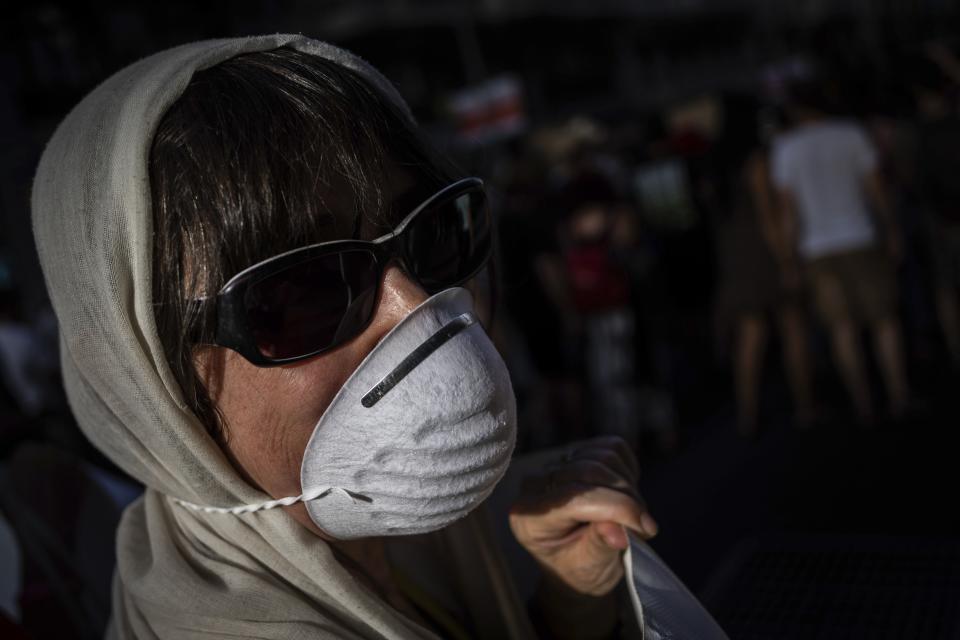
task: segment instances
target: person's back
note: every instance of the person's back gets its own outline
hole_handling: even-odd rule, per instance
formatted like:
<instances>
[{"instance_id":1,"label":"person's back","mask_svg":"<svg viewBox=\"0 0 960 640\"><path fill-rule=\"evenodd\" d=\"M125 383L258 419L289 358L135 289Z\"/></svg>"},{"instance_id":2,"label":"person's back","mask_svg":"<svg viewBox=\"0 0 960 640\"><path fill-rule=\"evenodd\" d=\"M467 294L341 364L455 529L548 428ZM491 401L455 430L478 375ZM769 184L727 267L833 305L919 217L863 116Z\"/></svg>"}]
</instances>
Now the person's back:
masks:
<instances>
[{"instance_id":1,"label":"person's back","mask_svg":"<svg viewBox=\"0 0 960 640\"><path fill-rule=\"evenodd\" d=\"M875 243L875 233L862 185L863 178L876 167L876 155L864 131L853 122L837 119L819 119L803 124L777 141L773 158L773 176L778 187L789 189L794 195L800 224L799 251L803 257L809 259L837 252L864 247Z\"/></svg>"},{"instance_id":2,"label":"person's back","mask_svg":"<svg viewBox=\"0 0 960 640\"><path fill-rule=\"evenodd\" d=\"M773 158L773 177L777 187L783 223L809 285L816 308L831 335L833 354L861 424L871 424L875 417L858 331L863 325L869 327L883 374L891 417L898 418L904 414L909 396L897 312L896 262L900 255L901 239L877 164L876 152L863 129L852 122L826 116L823 96L813 87L799 87L792 109L797 128L777 142ZM876 230L873 217L879 218ZM880 230L886 242L880 242Z\"/></svg>"}]
</instances>

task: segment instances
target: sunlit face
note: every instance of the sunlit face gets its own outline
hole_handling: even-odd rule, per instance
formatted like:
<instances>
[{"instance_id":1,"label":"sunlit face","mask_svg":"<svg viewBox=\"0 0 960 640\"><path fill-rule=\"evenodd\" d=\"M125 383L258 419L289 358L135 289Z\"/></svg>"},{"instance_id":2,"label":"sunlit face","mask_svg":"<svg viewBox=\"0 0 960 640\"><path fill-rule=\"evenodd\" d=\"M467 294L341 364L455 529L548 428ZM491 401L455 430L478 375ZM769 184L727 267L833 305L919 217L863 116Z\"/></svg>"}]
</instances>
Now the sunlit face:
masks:
<instances>
[{"instance_id":1,"label":"sunlit face","mask_svg":"<svg viewBox=\"0 0 960 640\"><path fill-rule=\"evenodd\" d=\"M276 499L301 494L300 472L305 449L318 421L348 378L385 335L413 310L428 298L428 294L398 265L392 264L385 270L370 324L357 336L345 344L312 358L274 367L257 367L234 351L221 346L201 345L194 348L195 367L222 419L224 450L235 467L249 482ZM401 219L433 193L418 188L409 176L397 171L390 189L393 194L391 219ZM286 508L302 524L322 537L328 537L311 519L303 503ZM361 228L361 237L373 238L387 229ZM476 304L481 319L486 317L486 305L481 295ZM464 285L477 294L476 279Z\"/></svg>"},{"instance_id":2,"label":"sunlit face","mask_svg":"<svg viewBox=\"0 0 960 640\"><path fill-rule=\"evenodd\" d=\"M359 336L338 348L313 358L285 366L261 368L253 365L234 351L218 346L203 345L195 349L195 365L224 421L225 451L234 465L250 483L276 499L301 494L300 471L305 448L317 422L346 380L384 336L428 296L402 269L392 265L386 270L372 322ZM299 503L287 509L298 521L322 537L327 537L310 518L304 505Z\"/></svg>"}]
</instances>

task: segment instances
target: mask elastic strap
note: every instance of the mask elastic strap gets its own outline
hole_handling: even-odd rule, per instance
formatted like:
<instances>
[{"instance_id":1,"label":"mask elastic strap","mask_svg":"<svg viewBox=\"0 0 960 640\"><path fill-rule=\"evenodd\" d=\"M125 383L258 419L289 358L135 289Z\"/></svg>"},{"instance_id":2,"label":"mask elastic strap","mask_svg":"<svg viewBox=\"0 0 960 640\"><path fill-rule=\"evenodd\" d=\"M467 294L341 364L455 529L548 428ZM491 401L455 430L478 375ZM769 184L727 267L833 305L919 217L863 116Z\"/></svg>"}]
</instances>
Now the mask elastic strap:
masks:
<instances>
[{"instance_id":1,"label":"mask elastic strap","mask_svg":"<svg viewBox=\"0 0 960 640\"><path fill-rule=\"evenodd\" d=\"M343 495L355 502L373 502L370 498L347 490L340 487L317 487L298 496L294 496L252 504L243 505L235 507L213 507L200 505L173 497L174 502L190 510L207 513L216 513L240 515L259 511L272 509L279 506L289 506L301 502L305 502L323 498L334 493Z\"/></svg>"}]
</instances>

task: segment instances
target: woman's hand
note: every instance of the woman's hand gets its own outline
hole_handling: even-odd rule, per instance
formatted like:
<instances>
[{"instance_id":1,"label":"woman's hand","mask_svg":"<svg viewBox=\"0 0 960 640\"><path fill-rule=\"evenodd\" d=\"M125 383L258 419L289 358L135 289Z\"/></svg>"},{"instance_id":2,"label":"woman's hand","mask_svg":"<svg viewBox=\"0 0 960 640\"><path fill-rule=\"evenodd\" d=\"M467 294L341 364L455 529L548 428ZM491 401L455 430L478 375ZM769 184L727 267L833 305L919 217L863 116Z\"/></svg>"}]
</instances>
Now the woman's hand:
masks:
<instances>
[{"instance_id":1,"label":"woman's hand","mask_svg":"<svg viewBox=\"0 0 960 640\"><path fill-rule=\"evenodd\" d=\"M520 498L511 510L510 524L515 537L550 575L577 593L592 596L602 596L612 591L622 578L623 571L620 553L629 545L623 526L648 539L657 533L657 526L635 488L639 473L637 461L626 442L616 437L600 437L572 446L562 461L548 468L545 474L527 480Z\"/></svg>"}]
</instances>

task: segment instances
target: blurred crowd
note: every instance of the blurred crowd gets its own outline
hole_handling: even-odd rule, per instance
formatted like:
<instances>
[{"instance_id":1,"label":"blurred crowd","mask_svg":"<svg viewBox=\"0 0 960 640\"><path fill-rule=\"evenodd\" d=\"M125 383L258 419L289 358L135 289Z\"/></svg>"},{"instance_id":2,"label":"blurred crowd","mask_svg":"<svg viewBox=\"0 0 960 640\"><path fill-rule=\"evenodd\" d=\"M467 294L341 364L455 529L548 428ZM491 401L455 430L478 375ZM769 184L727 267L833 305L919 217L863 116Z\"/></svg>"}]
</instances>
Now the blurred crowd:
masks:
<instances>
[{"instance_id":1,"label":"blurred crowd","mask_svg":"<svg viewBox=\"0 0 960 640\"><path fill-rule=\"evenodd\" d=\"M865 425L898 420L924 408L924 391L910 376L929 376L960 364L960 183L952 174L960 159L960 60L948 46L933 44L887 68L895 92L871 102L856 94L856 84L814 57L796 58L774 70L753 92L707 94L644 117L608 121L582 116L528 129L504 142L485 165L499 222L497 336L510 364L524 419L521 448L531 450L598 433L621 435L642 451L669 452L683 442L683 429L731 409L740 434L754 436L767 424L789 421L802 429L843 419ZM55 440L76 440L58 381L55 321L46 305L27 304L7 271L0 272L0 371L5 443L17 442L40 415L54 415Z\"/></svg>"},{"instance_id":2,"label":"blurred crowd","mask_svg":"<svg viewBox=\"0 0 960 640\"><path fill-rule=\"evenodd\" d=\"M923 379L955 371L960 361L960 183L953 174L960 161L960 63L951 48L933 43L886 70L892 93L872 100L855 94L857 84L814 57L795 59L752 92L706 95L640 122L607 122L581 117L534 130L513 143L494 173L499 191L502 301L501 334L525 417L527 447L534 448L594 433L617 433L645 452L669 451L682 442L683 428L732 407L732 421L743 436L756 436L764 425L790 422L800 429L840 422L865 426L900 422L927 409Z\"/></svg>"},{"instance_id":3,"label":"blurred crowd","mask_svg":"<svg viewBox=\"0 0 960 640\"><path fill-rule=\"evenodd\" d=\"M721 416L746 436L755 436L767 425L790 422L803 429L840 420L865 426L898 421L927 407L924 381L956 368L960 360L960 183L952 174L960 158L960 60L948 44L934 43L887 61L869 91L861 91L856 69L810 54L769 66L752 91L706 93L657 111L606 119L582 115L543 124L511 120L510 132L478 161L465 153L464 164L486 176L499 223L496 335L510 365L523 416L521 450L532 450L599 433L622 435L642 452L669 452L682 444L687 428ZM17 284L9 269L22 245L13 226L0 256L0 397L3 408L2 445L5 451L45 430L43 438L85 448L70 419L58 376L56 323L40 292Z\"/></svg>"}]
</instances>

